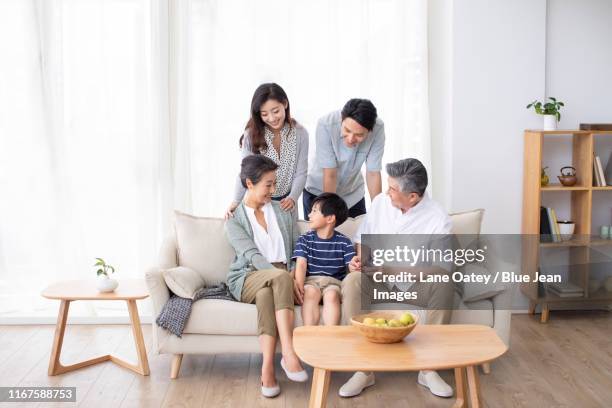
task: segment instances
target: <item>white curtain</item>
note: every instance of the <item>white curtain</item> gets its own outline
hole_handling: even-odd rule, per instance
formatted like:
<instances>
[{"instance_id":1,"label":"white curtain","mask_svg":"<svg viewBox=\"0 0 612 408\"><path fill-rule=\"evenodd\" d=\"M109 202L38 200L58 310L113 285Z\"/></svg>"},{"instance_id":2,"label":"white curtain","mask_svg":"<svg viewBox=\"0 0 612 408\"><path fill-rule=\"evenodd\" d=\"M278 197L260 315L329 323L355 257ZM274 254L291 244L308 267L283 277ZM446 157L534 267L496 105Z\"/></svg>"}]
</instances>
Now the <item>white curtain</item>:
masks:
<instances>
[{"instance_id":1,"label":"white curtain","mask_svg":"<svg viewBox=\"0 0 612 408\"><path fill-rule=\"evenodd\" d=\"M180 44L175 47L179 74L177 87L178 129L176 139L180 154L177 160L177 207L200 215L221 216L232 197L233 180L239 169L238 139L248 119L251 96L256 87L263 82L276 82L284 88L290 99L292 115L310 131L310 156L314 153L314 130L319 117L331 111L340 109L349 98L371 98L385 124L387 138L383 163L416 156L429 167L429 125L427 91L427 0L191 0L177 3L176 26L180 28Z\"/></svg>"},{"instance_id":2,"label":"white curtain","mask_svg":"<svg viewBox=\"0 0 612 408\"><path fill-rule=\"evenodd\" d=\"M169 205L161 174L168 171L166 152L160 151L168 137L160 110L164 101L159 98L159 39L152 27L157 12L148 0L51 0L29 1L16 0L0 2L0 119L0 318L50 316L57 311L57 302L42 299L39 292L48 284L56 280L95 278L94 257L102 257L117 268L117 278L142 278L143 267L154 262ZM70 315L98 316L108 314L126 314L125 306L116 302L77 302Z\"/></svg>"},{"instance_id":3,"label":"white curtain","mask_svg":"<svg viewBox=\"0 0 612 408\"><path fill-rule=\"evenodd\" d=\"M273 81L283 86L289 95L293 116L310 131L312 157L316 119L354 97L371 98L385 123L387 138L384 162L412 156L429 163L429 137L427 103L426 0L26 0L4 0L0 2L0 230L0 322L16 318L53 317L58 303L40 298L40 290L55 280L95 278L94 257L103 257L118 269L118 278L141 278L145 267L155 263L158 247L168 228L172 208L207 216L220 216L231 199L234 178L239 168L238 139L247 120L252 93L259 83ZM77 302L70 315L93 316L126 315L124 304Z\"/></svg>"}]
</instances>

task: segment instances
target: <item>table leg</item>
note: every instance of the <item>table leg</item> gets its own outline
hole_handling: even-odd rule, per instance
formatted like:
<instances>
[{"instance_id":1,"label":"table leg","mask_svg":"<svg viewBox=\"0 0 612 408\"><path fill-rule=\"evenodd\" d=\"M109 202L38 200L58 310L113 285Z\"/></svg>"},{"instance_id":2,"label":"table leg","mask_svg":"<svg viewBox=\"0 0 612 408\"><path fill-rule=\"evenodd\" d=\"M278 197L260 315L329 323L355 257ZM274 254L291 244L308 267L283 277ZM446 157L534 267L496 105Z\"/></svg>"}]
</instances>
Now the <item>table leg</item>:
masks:
<instances>
[{"instance_id":1,"label":"table leg","mask_svg":"<svg viewBox=\"0 0 612 408\"><path fill-rule=\"evenodd\" d=\"M65 330L70 301L68 300L62 300L60 305L52 349L49 362L48 373L49 377L57 374L61 366L60 357Z\"/></svg>"},{"instance_id":2,"label":"table leg","mask_svg":"<svg viewBox=\"0 0 612 408\"><path fill-rule=\"evenodd\" d=\"M112 355L105 355L77 363L71 365L65 366L60 363L60 357L67 319L70 300L61 300L61 301L53 344L50 359L48 370L48 375L52 376L61 374L88 366L106 361L110 361L121 366L146 376L150 373L143 336L135 300L128 300L128 308L131 320L138 358L138 363L137 365L126 362Z\"/></svg>"},{"instance_id":3,"label":"table leg","mask_svg":"<svg viewBox=\"0 0 612 408\"><path fill-rule=\"evenodd\" d=\"M326 402L330 379L330 372L331 371L315 367L313 373L312 385L309 403L309 408L322 408L326 406Z\"/></svg>"},{"instance_id":4,"label":"table leg","mask_svg":"<svg viewBox=\"0 0 612 408\"><path fill-rule=\"evenodd\" d=\"M138 354L139 367L141 374L146 375L150 374L147 355L140 321L136 301L134 300L127 300L128 306L134 339L136 344L137 356Z\"/></svg>"},{"instance_id":5,"label":"table leg","mask_svg":"<svg viewBox=\"0 0 612 408\"><path fill-rule=\"evenodd\" d=\"M467 386L466 377L466 372L465 368L462 367L454 369L455 374L456 392L456 396L457 396L455 404L454 403L453 408L467 408L467 402L466 398L467 394L466 390Z\"/></svg>"},{"instance_id":6,"label":"table leg","mask_svg":"<svg viewBox=\"0 0 612 408\"><path fill-rule=\"evenodd\" d=\"M478 374L478 370L477 366L467 366L467 375L469 388L470 400L470 404L472 408L480 408L480 388Z\"/></svg>"},{"instance_id":7,"label":"table leg","mask_svg":"<svg viewBox=\"0 0 612 408\"><path fill-rule=\"evenodd\" d=\"M549 305L546 303L545 302L542 306L541 315L541 323L547 323L549 318Z\"/></svg>"},{"instance_id":8,"label":"table leg","mask_svg":"<svg viewBox=\"0 0 612 408\"><path fill-rule=\"evenodd\" d=\"M529 304L528 314L533 315L535 314L537 303L533 301L530 301Z\"/></svg>"},{"instance_id":9,"label":"table leg","mask_svg":"<svg viewBox=\"0 0 612 408\"><path fill-rule=\"evenodd\" d=\"M138 364L129 363L115 356L110 356L111 361L123 367L131 370L145 376L149 375L150 373L146 351L137 308L135 300L126 300L128 307L132 329L134 339L138 358Z\"/></svg>"}]
</instances>

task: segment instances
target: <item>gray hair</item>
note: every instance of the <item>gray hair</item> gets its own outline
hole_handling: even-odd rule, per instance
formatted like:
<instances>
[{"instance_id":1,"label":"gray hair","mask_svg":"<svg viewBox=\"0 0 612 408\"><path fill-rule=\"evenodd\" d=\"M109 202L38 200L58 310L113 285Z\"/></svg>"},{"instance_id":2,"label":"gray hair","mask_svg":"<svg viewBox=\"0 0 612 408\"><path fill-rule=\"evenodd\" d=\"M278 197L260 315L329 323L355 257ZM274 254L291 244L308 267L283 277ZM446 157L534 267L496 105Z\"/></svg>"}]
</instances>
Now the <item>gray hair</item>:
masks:
<instances>
[{"instance_id":1,"label":"gray hair","mask_svg":"<svg viewBox=\"0 0 612 408\"><path fill-rule=\"evenodd\" d=\"M422 163L418 159L412 158L408 158L392 163L387 163L386 168L387 174L391 177L397 179L400 187L400 191L406 193L414 192L421 196L423 196L428 184L428 177L426 169Z\"/></svg>"}]
</instances>

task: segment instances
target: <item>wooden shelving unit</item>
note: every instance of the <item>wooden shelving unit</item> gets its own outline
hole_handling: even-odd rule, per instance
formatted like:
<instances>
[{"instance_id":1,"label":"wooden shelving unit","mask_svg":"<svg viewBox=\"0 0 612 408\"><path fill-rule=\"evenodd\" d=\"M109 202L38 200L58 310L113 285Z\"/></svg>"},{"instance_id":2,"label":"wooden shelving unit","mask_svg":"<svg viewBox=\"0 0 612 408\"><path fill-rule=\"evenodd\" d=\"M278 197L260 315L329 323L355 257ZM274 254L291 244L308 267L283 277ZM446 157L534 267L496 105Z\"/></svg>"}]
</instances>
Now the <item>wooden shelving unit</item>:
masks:
<instances>
[{"instance_id":1,"label":"wooden shelving unit","mask_svg":"<svg viewBox=\"0 0 612 408\"><path fill-rule=\"evenodd\" d=\"M591 231L593 201L598 199L593 191L612 191L612 186L602 187L593 187L593 166L594 136L612 137L612 131L559 130L555 131L528 130L524 131L524 173L522 227L523 238L523 256L522 261L523 273L529 274L533 280L536 271L540 271L540 260L542 251L560 249L568 251L569 263L579 266L569 273L569 281L583 288L584 296L572 298L560 297L546 290L545 284L534 282L521 284L521 290L530 300L530 313L534 315L537 305L541 305L541 322L548 322L550 305L573 303L612 303L612 293L601 289L591 294L588 287L591 255L591 248L601 245L612 245L612 240L606 240L593 235L598 231ZM556 194L560 192L570 192L571 218L576 224L573 240L560 242L540 242L540 210L543 194ZM576 169L578 180L575 186L567 187L557 184L540 187L540 172L543 165L543 146L545 137L551 137L551 142L555 143L555 136L571 137L572 165Z\"/></svg>"}]
</instances>

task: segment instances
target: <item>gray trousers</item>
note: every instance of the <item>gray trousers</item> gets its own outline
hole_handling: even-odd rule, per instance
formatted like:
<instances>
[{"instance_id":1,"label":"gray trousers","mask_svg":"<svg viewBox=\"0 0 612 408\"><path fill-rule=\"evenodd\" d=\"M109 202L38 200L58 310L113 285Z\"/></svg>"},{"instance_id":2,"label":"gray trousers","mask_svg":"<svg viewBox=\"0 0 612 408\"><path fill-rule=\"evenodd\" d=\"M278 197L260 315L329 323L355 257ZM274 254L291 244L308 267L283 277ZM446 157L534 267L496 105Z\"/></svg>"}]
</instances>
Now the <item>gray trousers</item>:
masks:
<instances>
[{"instance_id":1,"label":"gray trousers","mask_svg":"<svg viewBox=\"0 0 612 408\"><path fill-rule=\"evenodd\" d=\"M428 324L448 324L451 318L454 293L454 285L452 282L446 283L439 283L417 282L411 286L410 291L417 292L417 299L403 302L419 307L425 308L427 312L426 319ZM350 324L351 317L358 314L369 312L362 309L361 294L363 290L370 294L375 287L382 292L390 290L383 283L375 282L367 275L357 272L351 272L342 280L342 324ZM367 288L362 286L367 284Z\"/></svg>"}]
</instances>

